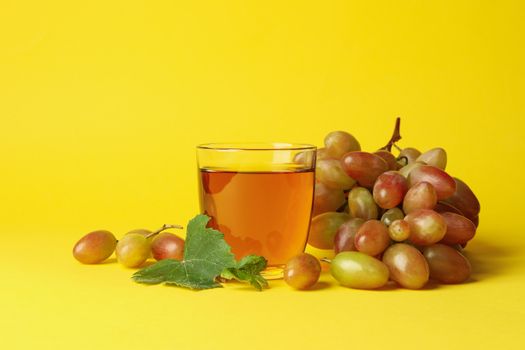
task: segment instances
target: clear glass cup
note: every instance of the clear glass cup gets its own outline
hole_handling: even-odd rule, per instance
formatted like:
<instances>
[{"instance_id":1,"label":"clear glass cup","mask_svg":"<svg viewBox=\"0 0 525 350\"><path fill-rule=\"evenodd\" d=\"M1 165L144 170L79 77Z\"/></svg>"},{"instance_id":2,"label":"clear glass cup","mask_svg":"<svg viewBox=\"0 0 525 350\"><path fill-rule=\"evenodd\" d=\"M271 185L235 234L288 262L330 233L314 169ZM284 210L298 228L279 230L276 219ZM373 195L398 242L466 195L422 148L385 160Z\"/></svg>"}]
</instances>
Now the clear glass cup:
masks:
<instances>
[{"instance_id":1,"label":"clear glass cup","mask_svg":"<svg viewBox=\"0 0 525 350\"><path fill-rule=\"evenodd\" d=\"M282 278L282 270L288 259L304 251L307 241L312 209L315 179L316 146L304 144L272 143L243 143L241 144L205 144L197 146L197 152L200 201L201 212L211 217L209 225L223 233L237 259L250 254L263 255L268 261L268 267L264 274L266 278Z\"/></svg>"}]
</instances>

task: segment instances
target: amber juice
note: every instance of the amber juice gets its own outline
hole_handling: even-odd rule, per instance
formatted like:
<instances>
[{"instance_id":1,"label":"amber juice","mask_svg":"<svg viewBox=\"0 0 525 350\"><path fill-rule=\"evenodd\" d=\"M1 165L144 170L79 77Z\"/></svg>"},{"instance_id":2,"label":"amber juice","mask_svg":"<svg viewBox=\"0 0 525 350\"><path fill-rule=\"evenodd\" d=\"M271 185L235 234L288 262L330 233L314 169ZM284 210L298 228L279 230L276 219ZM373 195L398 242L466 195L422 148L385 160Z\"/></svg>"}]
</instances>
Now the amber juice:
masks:
<instances>
[{"instance_id":1,"label":"amber juice","mask_svg":"<svg viewBox=\"0 0 525 350\"><path fill-rule=\"evenodd\" d=\"M250 254L263 255L268 261L269 266L283 266L288 259L304 250L306 243L312 207L314 183L314 170L306 170L283 172L248 172L216 171L205 169L200 169L200 201L202 212L212 217L209 226L219 230L224 233L226 241L230 244L237 259Z\"/></svg>"}]
</instances>

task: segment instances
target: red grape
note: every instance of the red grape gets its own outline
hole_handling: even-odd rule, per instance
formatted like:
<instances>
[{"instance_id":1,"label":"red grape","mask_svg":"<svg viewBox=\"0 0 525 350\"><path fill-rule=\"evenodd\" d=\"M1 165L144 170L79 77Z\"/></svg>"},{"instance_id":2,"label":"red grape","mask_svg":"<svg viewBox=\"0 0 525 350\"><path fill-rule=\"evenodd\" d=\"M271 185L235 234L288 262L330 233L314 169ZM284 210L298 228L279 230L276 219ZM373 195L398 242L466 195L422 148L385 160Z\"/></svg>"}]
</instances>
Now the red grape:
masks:
<instances>
[{"instance_id":1,"label":"red grape","mask_svg":"<svg viewBox=\"0 0 525 350\"><path fill-rule=\"evenodd\" d=\"M437 202L437 195L435 190L433 186L429 183L423 181L410 188L406 194L403 201L403 211L407 214L416 210L421 209L433 209Z\"/></svg>"},{"instance_id":2,"label":"red grape","mask_svg":"<svg viewBox=\"0 0 525 350\"><path fill-rule=\"evenodd\" d=\"M388 170L388 165L385 160L378 156L367 152L351 152L345 154L342 158L342 162L343 168L349 176L356 180L361 186L372 188L377 177Z\"/></svg>"},{"instance_id":3,"label":"red grape","mask_svg":"<svg viewBox=\"0 0 525 350\"><path fill-rule=\"evenodd\" d=\"M409 187L413 187L420 182L429 182L433 186L436 191L437 196L439 200L445 199L453 195L456 189L456 184L453 178L445 172L437 167L427 165L423 165L416 168L411 171L408 180Z\"/></svg>"},{"instance_id":4,"label":"red grape","mask_svg":"<svg viewBox=\"0 0 525 350\"><path fill-rule=\"evenodd\" d=\"M182 260L184 252L184 240L174 234L167 232L162 232L156 236L153 240L151 244L151 251L153 256L156 260L171 259Z\"/></svg>"},{"instance_id":5,"label":"red grape","mask_svg":"<svg viewBox=\"0 0 525 350\"><path fill-rule=\"evenodd\" d=\"M474 237L476 230L476 226L467 218L461 215L449 212L440 213L445 221L447 226L445 234L441 242L449 245L460 244L465 244Z\"/></svg>"},{"instance_id":6,"label":"red grape","mask_svg":"<svg viewBox=\"0 0 525 350\"><path fill-rule=\"evenodd\" d=\"M375 256L382 253L390 244L390 240L387 227L381 222L377 220L368 220L359 227L354 239L354 245L357 250L368 255Z\"/></svg>"},{"instance_id":7,"label":"red grape","mask_svg":"<svg viewBox=\"0 0 525 350\"><path fill-rule=\"evenodd\" d=\"M300 253L288 261L284 269L284 279L287 284L296 289L302 290L311 288L312 286L316 284L320 276L321 268L319 261L313 256L307 253Z\"/></svg>"},{"instance_id":8,"label":"red grape","mask_svg":"<svg viewBox=\"0 0 525 350\"><path fill-rule=\"evenodd\" d=\"M419 209L407 215L404 220L408 221L410 228L410 241L417 245L429 245L438 242L444 237L447 227L445 220L441 215L432 210L424 209Z\"/></svg>"},{"instance_id":9,"label":"red grape","mask_svg":"<svg viewBox=\"0 0 525 350\"><path fill-rule=\"evenodd\" d=\"M403 201L403 198L408 189L407 182L404 176L396 171L387 171L379 176L376 181L373 188L373 197L376 203L382 208L387 209L394 208Z\"/></svg>"},{"instance_id":10,"label":"red grape","mask_svg":"<svg viewBox=\"0 0 525 350\"><path fill-rule=\"evenodd\" d=\"M428 263L430 271L430 278L438 281L442 283L446 283L450 284L461 283L465 281L470 277L471 271L471 265L467 258L461 254L458 250L443 244L435 244L424 248L423 253Z\"/></svg>"},{"instance_id":11,"label":"red grape","mask_svg":"<svg viewBox=\"0 0 525 350\"><path fill-rule=\"evenodd\" d=\"M111 232L103 230L94 231L83 236L75 245L73 249L73 256L80 262L86 264L94 264L99 263L107 259L114 252L117 242L116 238Z\"/></svg>"},{"instance_id":12,"label":"red grape","mask_svg":"<svg viewBox=\"0 0 525 350\"><path fill-rule=\"evenodd\" d=\"M383 254L383 262L388 266L390 273L390 278L403 287L411 289L420 289L426 284L429 278L429 267L427 262L419 250L410 245L402 243L398 243L389 247Z\"/></svg>"}]
</instances>

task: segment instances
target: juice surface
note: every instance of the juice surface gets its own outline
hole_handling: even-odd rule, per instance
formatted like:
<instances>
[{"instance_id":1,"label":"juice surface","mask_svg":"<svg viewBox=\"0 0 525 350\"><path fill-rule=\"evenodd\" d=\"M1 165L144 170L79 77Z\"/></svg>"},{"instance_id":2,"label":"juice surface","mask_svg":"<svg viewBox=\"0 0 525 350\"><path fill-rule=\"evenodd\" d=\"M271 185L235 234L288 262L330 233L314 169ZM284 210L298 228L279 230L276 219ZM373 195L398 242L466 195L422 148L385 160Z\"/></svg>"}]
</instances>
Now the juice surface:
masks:
<instances>
[{"instance_id":1,"label":"juice surface","mask_svg":"<svg viewBox=\"0 0 525 350\"><path fill-rule=\"evenodd\" d=\"M268 261L269 266L277 266L285 264L289 258L303 251L307 240L313 198L314 178L314 171L280 172L236 172L204 170L200 169L200 190L201 208L204 213L212 217L210 225L224 233L226 241L230 244L237 259L250 254L263 255Z\"/></svg>"}]
</instances>

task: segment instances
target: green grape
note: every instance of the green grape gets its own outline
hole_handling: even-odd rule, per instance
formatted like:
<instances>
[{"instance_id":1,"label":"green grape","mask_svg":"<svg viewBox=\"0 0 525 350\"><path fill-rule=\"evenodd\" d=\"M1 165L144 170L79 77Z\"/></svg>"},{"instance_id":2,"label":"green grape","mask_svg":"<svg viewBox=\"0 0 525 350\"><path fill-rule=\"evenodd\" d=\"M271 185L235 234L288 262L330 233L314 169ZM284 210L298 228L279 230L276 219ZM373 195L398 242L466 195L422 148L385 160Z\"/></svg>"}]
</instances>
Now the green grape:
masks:
<instances>
[{"instance_id":1,"label":"green grape","mask_svg":"<svg viewBox=\"0 0 525 350\"><path fill-rule=\"evenodd\" d=\"M377 220L368 220L359 227L354 239L354 244L356 249L361 252L372 256L376 256L382 253L390 244L390 239L388 229L383 223Z\"/></svg>"},{"instance_id":2,"label":"green grape","mask_svg":"<svg viewBox=\"0 0 525 350\"><path fill-rule=\"evenodd\" d=\"M464 216L449 212L440 213L446 224L446 232L441 242L449 245L460 244L464 244L473 238L476 232L476 227L474 223L470 220Z\"/></svg>"},{"instance_id":3,"label":"green grape","mask_svg":"<svg viewBox=\"0 0 525 350\"><path fill-rule=\"evenodd\" d=\"M99 263L107 259L113 252L117 244L117 241L115 237L111 232L103 230L98 230L87 234L80 239L74 246L73 251L73 256L80 262L86 264L94 264Z\"/></svg>"},{"instance_id":4,"label":"green grape","mask_svg":"<svg viewBox=\"0 0 525 350\"><path fill-rule=\"evenodd\" d=\"M355 137L348 133L343 131L335 131L328 133L324 140L325 147L327 152L329 156L334 158L339 159L346 153L361 150L360 144Z\"/></svg>"},{"instance_id":5,"label":"green grape","mask_svg":"<svg viewBox=\"0 0 525 350\"><path fill-rule=\"evenodd\" d=\"M374 154L366 152L351 152L344 155L341 160L343 169L347 174L358 182L362 187L372 188L378 176L387 171L388 171L388 165L384 159Z\"/></svg>"},{"instance_id":6,"label":"green grape","mask_svg":"<svg viewBox=\"0 0 525 350\"><path fill-rule=\"evenodd\" d=\"M357 217L365 220L376 219L378 216L378 208L376 204L370 191L363 187L354 187L350 192L348 196L348 205L350 214L354 217Z\"/></svg>"},{"instance_id":7,"label":"green grape","mask_svg":"<svg viewBox=\"0 0 525 350\"><path fill-rule=\"evenodd\" d=\"M308 238L308 243L312 246L319 249L333 249L334 243L334 238L339 228L343 223L352 217L346 213L331 212L327 212L314 217L311 222Z\"/></svg>"},{"instance_id":8,"label":"green grape","mask_svg":"<svg viewBox=\"0 0 525 350\"><path fill-rule=\"evenodd\" d=\"M345 195L343 190L337 189L333 189L328 187L322 183L315 183L314 197L313 208L312 216L316 216L322 213L329 212L334 212L344 205L346 200Z\"/></svg>"},{"instance_id":9,"label":"green grape","mask_svg":"<svg viewBox=\"0 0 525 350\"><path fill-rule=\"evenodd\" d=\"M406 164L410 164L416 162L417 158L421 155L421 152L414 148L408 147L401 150L401 151L398 156L398 159L406 158L407 161Z\"/></svg>"},{"instance_id":10,"label":"green grape","mask_svg":"<svg viewBox=\"0 0 525 350\"><path fill-rule=\"evenodd\" d=\"M447 156L446 151L442 148L434 148L429 150L422 154L417 158L417 161L421 161L427 164L438 168L443 170L446 168L447 160Z\"/></svg>"},{"instance_id":11,"label":"green grape","mask_svg":"<svg viewBox=\"0 0 525 350\"><path fill-rule=\"evenodd\" d=\"M376 181L373 188L373 197L378 206L384 209L390 209L395 207L403 201L403 198L408 189L406 178L396 171L387 171L379 176Z\"/></svg>"},{"instance_id":12,"label":"green grape","mask_svg":"<svg viewBox=\"0 0 525 350\"><path fill-rule=\"evenodd\" d=\"M116 248L116 252L117 260L122 264L127 267L137 267L143 264L147 260L151 253L150 242L143 235L136 233L126 234L121 240L118 241Z\"/></svg>"},{"instance_id":13,"label":"green grape","mask_svg":"<svg viewBox=\"0 0 525 350\"><path fill-rule=\"evenodd\" d=\"M390 225L388 229L389 231L389 235L392 240L399 242L404 241L408 239L410 235L410 227L408 223L404 220L400 219L402 220L396 220Z\"/></svg>"},{"instance_id":14,"label":"green grape","mask_svg":"<svg viewBox=\"0 0 525 350\"><path fill-rule=\"evenodd\" d=\"M419 250L410 245L402 243L396 243L388 248L383 255L383 261L388 267L390 274L390 278L404 288L413 289L420 289L426 284L429 278L429 267L425 258Z\"/></svg>"},{"instance_id":15,"label":"green grape","mask_svg":"<svg viewBox=\"0 0 525 350\"><path fill-rule=\"evenodd\" d=\"M298 152L294 157L294 163L304 165L308 167L312 164L314 164L313 153L313 152L308 151L310 152Z\"/></svg>"},{"instance_id":16,"label":"green grape","mask_svg":"<svg viewBox=\"0 0 525 350\"><path fill-rule=\"evenodd\" d=\"M334 250L336 254L345 251L355 251L354 240L356 234L359 228L365 221L360 218L352 218L341 225L335 235L334 240Z\"/></svg>"},{"instance_id":17,"label":"green grape","mask_svg":"<svg viewBox=\"0 0 525 350\"><path fill-rule=\"evenodd\" d=\"M390 170L398 170L400 167L397 161L395 156L390 152L385 150L379 150L373 153L374 154L382 158L387 163Z\"/></svg>"},{"instance_id":18,"label":"green grape","mask_svg":"<svg viewBox=\"0 0 525 350\"><path fill-rule=\"evenodd\" d=\"M409 189L404 198L403 203L403 211L407 214L419 209L432 209L436 206L437 202L437 196L436 192L434 188L430 183L424 181L418 183L414 186Z\"/></svg>"},{"instance_id":19,"label":"green grape","mask_svg":"<svg viewBox=\"0 0 525 350\"><path fill-rule=\"evenodd\" d=\"M143 229L134 229L130 231L129 230L126 234L136 233L142 235L147 238L151 240L154 237L152 236L148 237L152 232L151 230L145 229L141 228Z\"/></svg>"},{"instance_id":20,"label":"green grape","mask_svg":"<svg viewBox=\"0 0 525 350\"><path fill-rule=\"evenodd\" d=\"M461 283L465 281L470 277L471 271L471 265L467 258L461 254L458 250L443 244L435 244L424 248L423 253L428 263L430 271L430 278L431 278L440 282L450 284Z\"/></svg>"},{"instance_id":21,"label":"green grape","mask_svg":"<svg viewBox=\"0 0 525 350\"><path fill-rule=\"evenodd\" d=\"M480 211L480 204L477 198L473 192L468 185L458 178L454 178L456 189L452 196L446 199L445 198L445 202L453 206L459 210L464 216L468 218L476 224L477 218Z\"/></svg>"},{"instance_id":22,"label":"green grape","mask_svg":"<svg viewBox=\"0 0 525 350\"><path fill-rule=\"evenodd\" d=\"M284 269L284 279L287 284L296 289L302 290L310 288L316 284L320 276L321 270L321 266L318 260L313 255L306 253L300 253L288 261Z\"/></svg>"},{"instance_id":23,"label":"green grape","mask_svg":"<svg viewBox=\"0 0 525 350\"><path fill-rule=\"evenodd\" d=\"M355 184L355 180L348 176L342 169L341 164L339 160L331 159L327 159L323 160L319 160L316 165L316 180L322 183L331 188L335 189L346 190L351 188Z\"/></svg>"},{"instance_id":24,"label":"green grape","mask_svg":"<svg viewBox=\"0 0 525 350\"><path fill-rule=\"evenodd\" d=\"M388 281L389 275L389 271L386 265L379 260L366 254L354 251L346 251L336 255L332 261L330 267L330 273L341 285L352 288L363 289L376 289L385 285Z\"/></svg>"},{"instance_id":25,"label":"green grape","mask_svg":"<svg viewBox=\"0 0 525 350\"><path fill-rule=\"evenodd\" d=\"M410 188L421 182L427 182L431 184L434 188L436 192L438 200L442 200L447 198L453 195L456 189L456 184L453 178L445 172L437 167L427 165L423 165L416 168L411 171L408 177L408 183Z\"/></svg>"},{"instance_id":26,"label":"green grape","mask_svg":"<svg viewBox=\"0 0 525 350\"><path fill-rule=\"evenodd\" d=\"M406 215L405 219L408 223L410 227L410 241L417 245L430 245L439 241L444 237L447 229L447 225L443 217L435 211L427 209L420 209Z\"/></svg>"},{"instance_id":27,"label":"green grape","mask_svg":"<svg viewBox=\"0 0 525 350\"><path fill-rule=\"evenodd\" d=\"M316 152L316 157L317 161L325 159L336 159L334 158L333 158L328 154L327 149L323 147L324 148L318 148Z\"/></svg>"},{"instance_id":28,"label":"green grape","mask_svg":"<svg viewBox=\"0 0 525 350\"><path fill-rule=\"evenodd\" d=\"M389 209L382 214L381 220L387 227L390 226L393 221L402 219L406 216L405 215L402 210L396 207L395 208Z\"/></svg>"},{"instance_id":29,"label":"green grape","mask_svg":"<svg viewBox=\"0 0 525 350\"><path fill-rule=\"evenodd\" d=\"M185 241L181 238L174 234L167 232L161 232L154 238L151 244L151 252L153 256L157 261L165 259L171 259L182 260L184 252L184 245Z\"/></svg>"},{"instance_id":30,"label":"green grape","mask_svg":"<svg viewBox=\"0 0 525 350\"><path fill-rule=\"evenodd\" d=\"M413 170L421 166L425 165L424 163L420 162L412 162L407 165L403 166L399 171L404 177L408 179L409 175L412 171Z\"/></svg>"},{"instance_id":31,"label":"green grape","mask_svg":"<svg viewBox=\"0 0 525 350\"><path fill-rule=\"evenodd\" d=\"M139 234L143 236L151 243L155 235L151 235L152 231L148 229L146 229L140 228L142 229L134 229L130 231L127 232L126 235L130 234L135 233ZM151 253L150 256L148 257L151 257Z\"/></svg>"}]
</instances>

